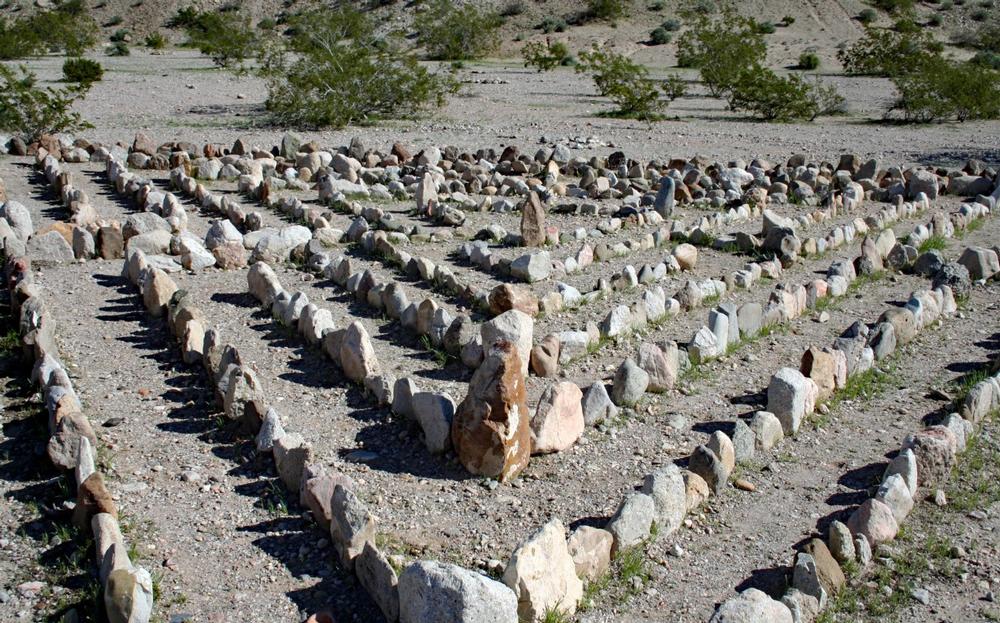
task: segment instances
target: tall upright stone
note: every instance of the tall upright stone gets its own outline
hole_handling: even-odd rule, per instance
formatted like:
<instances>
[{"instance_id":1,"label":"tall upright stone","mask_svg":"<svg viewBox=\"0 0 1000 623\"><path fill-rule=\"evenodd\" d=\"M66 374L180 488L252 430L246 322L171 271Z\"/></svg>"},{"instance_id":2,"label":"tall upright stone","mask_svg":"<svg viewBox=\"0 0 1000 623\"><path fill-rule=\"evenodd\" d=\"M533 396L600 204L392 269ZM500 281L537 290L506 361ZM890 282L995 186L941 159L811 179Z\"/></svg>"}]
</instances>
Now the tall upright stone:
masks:
<instances>
[{"instance_id":1,"label":"tall upright stone","mask_svg":"<svg viewBox=\"0 0 1000 623\"><path fill-rule=\"evenodd\" d=\"M520 226L523 245L529 247L538 247L544 245L546 239L545 222L545 212L540 199L536 192L531 192L528 197L521 206L522 214Z\"/></svg>"}]
</instances>

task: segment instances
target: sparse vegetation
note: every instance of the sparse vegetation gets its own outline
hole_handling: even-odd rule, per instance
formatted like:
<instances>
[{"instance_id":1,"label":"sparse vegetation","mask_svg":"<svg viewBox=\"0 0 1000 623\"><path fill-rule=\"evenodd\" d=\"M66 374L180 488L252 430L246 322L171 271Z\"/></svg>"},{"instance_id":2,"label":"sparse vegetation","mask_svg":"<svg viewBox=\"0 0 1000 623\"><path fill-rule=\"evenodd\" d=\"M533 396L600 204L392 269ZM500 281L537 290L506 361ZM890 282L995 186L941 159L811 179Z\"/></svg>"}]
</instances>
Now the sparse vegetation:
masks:
<instances>
[{"instance_id":1,"label":"sparse vegetation","mask_svg":"<svg viewBox=\"0 0 1000 623\"><path fill-rule=\"evenodd\" d=\"M442 104L446 96L458 90L458 83L448 73L434 73L417 62L416 56L390 39L378 39L369 18L354 9L345 7L334 10L318 10L302 13L292 24L308 24L310 28L299 28L280 46L271 47L262 59L260 70L268 85L267 106L278 123L302 127L339 127L351 123L365 123L388 117L414 115L431 105Z\"/></svg>"},{"instance_id":2,"label":"sparse vegetation","mask_svg":"<svg viewBox=\"0 0 1000 623\"><path fill-rule=\"evenodd\" d=\"M130 50L127 44L123 41L112 43L106 50L106 55L114 57L130 56Z\"/></svg>"},{"instance_id":3,"label":"sparse vegetation","mask_svg":"<svg viewBox=\"0 0 1000 623\"><path fill-rule=\"evenodd\" d=\"M558 33L564 32L568 27L566 21L562 19L549 16L545 18L539 25L538 28L542 30L545 34Z\"/></svg>"},{"instance_id":4,"label":"sparse vegetation","mask_svg":"<svg viewBox=\"0 0 1000 623\"><path fill-rule=\"evenodd\" d=\"M570 55L569 51L565 44L557 41L553 42L547 40L544 42L530 42L523 47L522 52L526 67L534 67L540 72L549 71L565 63Z\"/></svg>"},{"instance_id":5,"label":"sparse vegetation","mask_svg":"<svg viewBox=\"0 0 1000 623\"><path fill-rule=\"evenodd\" d=\"M22 66L15 68L0 64L0 130L19 134L29 141L35 140L45 133L71 132L90 127L79 114L71 110L72 104L86 93L87 85L79 85L67 88L55 89L43 88L37 85L37 77Z\"/></svg>"},{"instance_id":6,"label":"sparse vegetation","mask_svg":"<svg viewBox=\"0 0 1000 623\"><path fill-rule=\"evenodd\" d=\"M97 43L98 24L91 16L82 0L68 0L60 3L53 9L40 11L34 14L9 20L6 16L0 16L0 60L11 60L40 55L49 52L59 52L78 57Z\"/></svg>"},{"instance_id":7,"label":"sparse vegetation","mask_svg":"<svg viewBox=\"0 0 1000 623\"><path fill-rule=\"evenodd\" d=\"M653 30L650 34L650 43L653 45L664 45L670 43L672 39L671 33L661 26Z\"/></svg>"},{"instance_id":8,"label":"sparse vegetation","mask_svg":"<svg viewBox=\"0 0 1000 623\"><path fill-rule=\"evenodd\" d=\"M589 18L594 19L614 21L623 18L628 14L630 7L630 0L587 0L587 13Z\"/></svg>"},{"instance_id":9,"label":"sparse vegetation","mask_svg":"<svg viewBox=\"0 0 1000 623\"><path fill-rule=\"evenodd\" d=\"M451 0L431 0L426 10L420 13L414 20L414 27L417 33L417 44L424 48L428 58L436 60L470 60L484 57L496 49L499 44L498 29L502 23L502 19L498 13L481 9L472 4L459 5Z\"/></svg>"},{"instance_id":10,"label":"sparse vegetation","mask_svg":"<svg viewBox=\"0 0 1000 623\"><path fill-rule=\"evenodd\" d=\"M240 66L253 56L259 45L258 33L252 27L250 17L237 12L210 12L196 13L193 17L186 15L183 19L185 24L184 29L188 37L188 44L196 48L203 54L211 58L214 63L220 67L235 68Z\"/></svg>"},{"instance_id":11,"label":"sparse vegetation","mask_svg":"<svg viewBox=\"0 0 1000 623\"><path fill-rule=\"evenodd\" d=\"M144 43L146 47L152 50L161 50L165 48L168 42L165 36L158 32L153 32L146 37Z\"/></svg>"},{"instance_id":12,"label":"sparse vegetation","mask_svg":"<svg viewBox=\"0 0 1000 623\"><path fill-rule=\"evenodd\" d=\"M944 236L937 234L931 236L922 242L921 243L918 248L918 252L922 254L932 250L944 250L947 244L947 240Z\"/></svg>"},{"instance_id":13,"label":"sparse vegetation","mask_svg":"<svg viewBox=\"0 0 1000 623\"><path fill-rule=\"evenodd\" d=\"M72 82L82 84L89 84L101 80L103 76L103 69L99 62L82 58L72 58L66 60L63 65L63 69L64 79L68 82Z\"/></svg>"},{"instance_id":14,"label":"sparse vegetation","mask_svg":"<svg viewBox=\"0 0 1000 623\"><path fill-rule=\"evenodd\" d=\"M655 120L664 104L659 97L661 88L666 87L665 93L670 101L682 95L685 87L682 81L670 79L663 87L649 77L649 69L634 62L623 55L603 50L595 46L589 51L580 54L580 62L576 68L577 72L590 74L600 94L609 97L618 107L614 114L618 116L647 120Z\"/></svg>"},{"instance_id":15,"label":"sparse vegetation","mask_svg":"<svg viewBox=\"0 0 1000 623\"><path fill-rule=\"evenodd\" d=\"M814 52L804 52L799 56L797 68L803 70L815 70L819 68L820 64L819 56Z\"/></svg>"}]
</instances>

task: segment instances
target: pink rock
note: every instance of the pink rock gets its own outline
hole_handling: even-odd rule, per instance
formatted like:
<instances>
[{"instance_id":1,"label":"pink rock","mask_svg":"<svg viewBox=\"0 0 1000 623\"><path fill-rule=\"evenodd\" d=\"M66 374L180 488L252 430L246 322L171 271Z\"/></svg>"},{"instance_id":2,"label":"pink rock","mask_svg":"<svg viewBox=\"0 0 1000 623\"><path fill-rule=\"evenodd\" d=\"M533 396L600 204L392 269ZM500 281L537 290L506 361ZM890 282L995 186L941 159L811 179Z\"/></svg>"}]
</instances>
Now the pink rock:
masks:
<instances>
[{"instance_id":1,"label":"pink rock","mask_svg":"<svg viewBox=\"0 0 1000 623\"><path fill-rule=\"evenodd\" d=\"M582 392L578 386L570 382L561 382L550 386L542 395L534 416L531 420L532 450L534 454L550 453L565 450L574 444L583 432L585 425L582 407Z\"/></svg>"},{"instance_id":2,"label":"pink rock","mask_svg":"<svg viewBox=\"0 0 1000 623\"><path fill-rule=\"evenodd\" d=\"M314 519L325 531L329 531L331 519L331 502L334 490L338 484L349 490L354 490L355 484L349 476L339 472L328 472L309 466L300 491L300 503L311 510Z\"/></svg>"},{"instance_id":3,"label":"pink rock","mask_svg":"<svg viewBox=\"0 0 1000 623\"><path fill-rule=\"evenodd\" d=\"M944 426L931 426L919 432L907 436L903 443L902 448L912 450L916 458L918 479L920 485L929 486L945 482L949 477L956 458L958 441L953 432Z\"/></svg>"},{"instance_id":4,"label":"pink rock","mask_svg":"<svg viewBox=\"0 0 1000 623\"><path fill-rule=\"evenodd\" d=\"M849 518L847 525L853 534L860 534L866 537L869 543L876 544L892 541L898 532L898 525L889 506L882 502L873 498L865 501Z\"/></svg>"}]
</instances>

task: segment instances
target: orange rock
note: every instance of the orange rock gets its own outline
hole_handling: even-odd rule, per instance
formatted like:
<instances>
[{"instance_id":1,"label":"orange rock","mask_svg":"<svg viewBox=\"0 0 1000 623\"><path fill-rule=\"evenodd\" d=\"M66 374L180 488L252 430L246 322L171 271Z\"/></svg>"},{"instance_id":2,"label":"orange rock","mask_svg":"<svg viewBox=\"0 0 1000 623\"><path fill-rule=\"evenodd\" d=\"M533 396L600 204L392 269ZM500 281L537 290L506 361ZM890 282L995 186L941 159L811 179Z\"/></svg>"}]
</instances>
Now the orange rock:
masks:
<instances>
[{"instance_id":1,"label":"orange rock","mask_svg":"<svg viewBox=\"0 0 1000 623\"><path fill-rule=\"evenodd\" d=\"M485 359L473 376L469 384L469 392L458 408L452 424L451 434L453 444L459 459L465 468L473 474L498 478L501 482L510 480L526 467L531 453L530 416L527 405L525 380L521 370L521 361L517 348L513 343L501 339L491 346Z\"/></svg>"},{"instance_id":2,"label":"orange rock","mask_svg":"<svg viewBox=\"0 0 1000 623\"><path fill-rule=\"evenodd\" d=\"M510 310L515 309L534 317L538 314L539 306L537 298L528 290L517 288L509 284L500 284L491 291L488 297L490 312L495 316Z\"/></svg>"}]
</instances>

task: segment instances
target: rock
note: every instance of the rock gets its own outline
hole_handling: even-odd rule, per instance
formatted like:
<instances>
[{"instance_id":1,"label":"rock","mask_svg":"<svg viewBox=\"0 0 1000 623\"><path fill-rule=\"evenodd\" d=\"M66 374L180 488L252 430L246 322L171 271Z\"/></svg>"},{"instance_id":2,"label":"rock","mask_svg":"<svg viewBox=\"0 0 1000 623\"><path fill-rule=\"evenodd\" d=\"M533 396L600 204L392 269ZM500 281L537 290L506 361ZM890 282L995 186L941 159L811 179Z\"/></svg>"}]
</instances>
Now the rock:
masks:
<instances>
[{"instance_id":1,"label":"rock","mask_svg":"<svg viewBox=\"0 0 1000 623\"><path fill-rule=\"evenodd\" d=\"M276 275L269 265L263 262L257 262L250 269L248 273L248 285L250 293L266 308L270 308L275 298L283 289L280 284Z\"/></svg>"},{"instance_id":2,"label":"rock","mask_svg":"<svg viewBox=\"0 0 1000 623\"><path fill-rule=\"evenodd\" d=\"M513 591L505 585L480 574L454 565L433 561L420 561L412 564L403 571L399 578L400 623L518 623L518 600Z\"/></svg>"},{"instance_id":3,"label":"rock","mask_svg":"<svg viewBox=\"0 0 1000 623\"><path fill-rule=\"evenodd\" d=\"M787 606L771 598L759 589L749 588L738 595L727 600L720 605L711 618L709 623L793 623L792 615Z\"/></svg>"},{"instance_id":4,"label":"rock","mask_svg":"<svg viewBox=\"0 0 1000 623\"><path fill-rule=\"evenodd\" d=\"M793 622L798 623L812 622L817 618L821 610L819 600L794 588L789 588L782 597L781 603L787 607L791 613Z\"/></svg>"},{"instance_id":5,"label":"rock","mask_svg":"<svg viewBox=\"0 0 1000 623\"><path fill-rule=\"evenodd\" d=\"M512 479L527 465L531 450L531 438L524 373L516 344L503 339L487 341L488 336L484 329L484 344L490 344L488 353L470 381L468 394L458 407L452 426L451 438L460 462L473 474L499 478L502 482ZM506 313L526 316L520 312L512 311Z\"/></svg>"},{"instance_id":6,"label":"rock","mask_svg":"<svg viewBox=\"0 0 1000 623\"><path fill-rule=\"evenodd\" d=\"M864 569L871 563L872 557L872 551L870 543L864 535L860 534L856 534L854 538L854 544L856 555L856 559L860 567Z\"/></svg>"},{"instance_id":7,"label":"rock","mask_svg":"<svg viewBox=\"0 0 1000 623\"><path fill-rule=\"evenodd\" d=\"M289 491L299 491L302 485L302 479L305 467L312 461L312 450L311 445L305 442L301 435L294 433L283 435L274 441L272 449L277 473Z\"/></svg>"},{"instance_id":8,"label":"rock","mask_svg":"<svg viewBox=\"0 0 1000 623\"><path fill-rule=\"evenodd\" d=\"M668 391L674 387L678 374L679 364L678 349L675 342L671 341L658 344L644 342L639 347L637 358L637 364L650 376L647 391L658 393Z\"/></svg>"},{"instance_id":9,"label":"rock","mask_svg":"<svg viewBox=\"0 0 1000 623\"><path fill-rule=\"evenodd\" d=\"M632 313L630 308L625 305L618 305L610 311L600 324L599 330L602 337L610 338L614 338L627 333L631 330L632 324Z\"/></svg>"},{"instance_id":10,"label":"rock","mask_svg":"<svg viewBox=\"0 0 1000 623\"><path fill-rule=\"evenodd\" d=\"M451 448L451 431L455 417L455 407L454 402L448 395L434 392L418 392L413 395L411 400L413 416L419 423L423 431L425 444L430 452L434 454L440 454Z\"/></svg>"},{"instance_id":11,"label":"rock","mask_svg":"<svg viewBox=\"0 0 1000 623\"><path fill-rule=\"evenodd\" d=\"M368 334L363 325L359 321L354 321L346 328L340 348L340 364L346 377L356 383L363 384L367 377L379 373L380 367Z\"/></svg>"},{"instance_id":12,"label":"rock","mask_svg":"<svg viewBox=\"0 0 1000 623\"><path fill-rule=\"evenodd\" d=\"M615 405L622 406L634 406L645 392L649 384L649 375L629 357L617 369L612 387L611 398Z\"/></svg>"},{"instance_id":13,"label":"rock","mask_svg":"<svg viewBox=\"0 0 1000 623\"><path fill-rule=\"evenodd\" d=\"M523 255L513 260L510 265L510 273L512 277L528 283L532 283L543 280L548 278L552 270L552 262L551 257L548 251L541 251L536 253Z\"/></svg>"},{"instance_id":14,"label":"rock","mask_svg":"<svg viewBox=\"0 0 1000 623\"><path fill-rule=\"evenodd\" d=\"M846 525L839 521L832 521L829 527L828 534L828 548L833 558L842 564L855 561L856 554L852 534Z\"/></svg>"},{"instance_id":15,"label":"rock","mask_svg":"<svg viewBox=\"0 0 1000 623\"><path fill-rule=\"evenodd\" d=\"M337 486L353 491L356 483L348 476L339 472L328 472L312 466L308 466L303 474L303 480L300 492L300 503L311 511L313 519L329 534L332 520L332 512L331 505L334 492Z\"/></svg>"},{"instance_id":16,"label":"rock","mask_svg":"<svg viewBox=\"0 0 1000 623\"><path fill-rule=\"evenodd\" d=\"M139 568L113 570L108 576L104 591L104 602L108 623L147 623L151 616L153 604L153 584L151 576L145 569Z\"/></svg>"},{"instance_id":17,"label":"rock","mask_svg":"<svg viewBox=\"0 0 1000 623\"><path fill-rule=\"evenodd\" d=\"M342 565L349 570L354 570L354 561L361 553L368 543L375 544L375 521L371 514L365 506L350 489L337 485L334 490L331 505L332 520L330 530L332 542L339 555Z\"/></svg>"},{"instance_id":18,"label":"rock","mask_svg":"<svg viewBox=\"0 0 1000 623\"><path fill-rule=\"evenodd\" d=\"M784 434L781 422L774 414L767 411L757 411L751 421L750 429L754 432L758 449L766 452L770 450L783 440Z\"/></svg>"},{"instance_id":19,"label":"rock","mask_svg":"<svg viewBox=\"0 0 1000 623\"><path fill-rule=\"evenodd\" d=\"M85 530L90 526L92 517L99 513L105 513L114 518L118 517L117 508L105 484L103 476L100 472L94 472L78 485L76 505L73 510L73 523L79 528Z\"/></svg>"},{"instance_id":20,"label":"rock","mask_svg":"<svg viewBox=\"0 0 1000 623\"><path fill-rule=\"evenodd\" d=\"M71 244L57 231L50 231L43 234L32 236L27 242L27 252L38 262L43 264L50 263L60 263L71 262L76 258Z\"/></svg>"},{"instance_id":21,"label":"rock","mask_svg":"<svg viewBox=\"0 0 1000 623\"><path fill-rule=\"evenodd\" d=\"M672 177L664 176L659 179L659 189L655 198L653 206L655 211L666 220L672 217L675 203L675 183Z\"/></svg>"},{"instance_id":22,"label":"rock","mask_svg":"<svg viewBox=\"0 0 1000 623\"><path fill-rule=\"evenodd\" d=\"M238 365L233 365L228 368L228 373L225 377L225 392L223 396L223 412L229 420L242 423L244 427L256 433L266 413L266 401L263 389L257 375L251 368Z\"/></svg>"},{"instance_id":23,"label":"rock","mask_svg":"<svg viewBox=\"0 0 1000 623\"><path fill-rule=\"evenodd\" d=\"M722 461L713 451L704 445L698 445L692 453L689 459L688 469L702 478L713 493L718 494L727 484L729 473Z\"/></svg>"},{"instance_id":24,"label":"rock","mask_svg":"<svg viewBox=\"0 0 1000 623\"><path fill-rule=\"evenodd\" d=\"M216 263L217 267L223 270L235 270L246 267L248 262L248 253L241 242L227 242L214 247L211 251Z\"/></svg>"},{"instance_id":25,"label":"rock","mask_svg":"<svg viewBox=\"0 0 1000 623\"><path fill-rule=\"evenodd\" d=\"M803 418L813 411L818 390L814 382L804 376L797 370L790 368L781 368L771 379L767 390L768 400L768 406L767 411L775 415L782 424L782 429L785 435L794 435L797 431Z\"/></svg>"},{"instance_id":26,"label":"rock","mask_svg":"<svg viewBox=\"0 0 1000 623\"><path fill-rule=\"evenodd\" d=\"M610 532L602 529L584 525L573 531L567 540L568 551L574 562L577 577L588 583L599 580L609 570L611 562L611 553L614 540Z\"/></svg>"},{"instance_id":27,"label":"rock","mask_svg":"<svg viewBox=\"0 0 1000 623\"><path fill-rule=\"evenodd\" d=\"M902 476L898 474L894 474L884 479L876 493L875 498L889 507L897 524L901 524L913 507L914 502L907 485Z\"/></svg>"},{"instance_id":28,"label":"rock","mask_svg":"<svg viewBox=\"0 0 1000 623\"><path fill-rule=\"evenodd\" d=\"M937 175L931 171L923 170L917 170L912 172L907 185L907 198L912 199L922 192L931 200L937 199L939 192L939 184Z\"/></svg>"},{"instance_id":29,"label":"rock","mask_svg":"<svg viewBox=\"0 0 1000 623\"><path fill-rule=\"evenodd\" d=\"M618 410L608 394L603 382L597 380L586 390L582 401L582 405L585 423L588 426L594 426L605 420L613 419L618 415Z\"/></svg>"},{"instance_id":30,"label":"rock","mask_svg":"<svg viewBox=\"0 0 1000 623\"><path fill-rule=\"evenodd\" d=\"M906 344L916 337L917 333L917 324L913 312L907 308L897 308L893 307L882 313L878 320L878 324L887 323L893 325L893 333L898 344Z\"/></svg>"},{"instance_id":31,"label":"rock","mask_svg":"<svg viewBox=\"0 0 1000 623\"><path fill-rule=\"evenodd\" d=\"M725 352L725 346L720 344L717 335L708 327L702 326L694 336L688 346L687 350L690 361L694 366L708 361L719 356Z\"/></svg>"},{"instance_id":32,"label":"rock","mask_svg":"<svg viewBox=\"0 0 1000 623\"><path fill-rule=\"evenodd\" d=\"M646 476L643 482L642 491L653 499L656 514L655 519L661 535L669 535L680 527L687 512L686 499L686 488L681 471L675 464L669 464Z\"/></svg>"},{"instance_id":33,"label":"rock","mask_svg":"<svg viewBox=\"0 0 1000 623\"><path fill-rule=\"evenodd\" d=\"M933 486L946 481L949 477L956 458L957 442L953 432L942 426L931 426L919 432L906 436L901 448L912 450L916 460L918 479L918 485Z\"/></svg>"},{"instance_id":34,"label":"rock","mask_svg":"<svg viewBox=\"0 0 1000 623\"><path fill-rule=\"evenodd\" d=\"M529 290L513 286L509 284L500 284L490 291L488 298L488 302L491 314L499 315L510 310L515 309L533 317L537 315L539 310L538 300Z\"/></svg>"},{"instance_id":35,"label":"rock","mask_svg":"<svg viewBox=\"0 0 1000 623\"><path fill-rule=\"evenodd\" d=\"M514 551L503 575L503 582L513 590L518 600L518 615L522 620L535 621L543 619L548 611L557 610L567 615L575 614L577 603L583 596L583 584L577 576L574 561L568 550L565 528L558 519L552 519L542 526Z\"/></svg>"},{"instance_id":36,"label":"rock","mask_svg":"<svg viewBox=\"0 0 1000 623\"><path fill-rule=\"evenodd\" d=\"M615 514L605 528L612 534L614 540L613 549L613 555L617 556L619 552L637 545L649 537L652 524L656 517L655 504L652 497L643 493L631 492L626 495Z\"/></svg>"},{"instance_id":37,"label":"rock","mask_svg":"<svg viewBox=\"0 0 1000 623\"><path fill-rule=\"evenodd\" d=\"M560 344L559 339L553 335L547 335L540 344L533 347L531 351L530 360L530 366L535 375L542 377L553 377L557 375L558 371Z\"/></svg>"},{"instance_id":38,"label":"rock","mask_svg":"<svg viewBox=\"0 0 1000 623\"><path fill-rule=\"evenodd\" d=\"M847 525L853 534L864 536L869 543L877 545L894 539L898 531L898 526L889 507L876 499L868 499L850 516Z\"/></svg>"},{"instance_id":39,"label":"rock","mask_svg":"<svg viewBox=\"0 0 1000 623\"><path fill-rule=\"evenodd\" d=\"M792 576L792 588L814 598L819 602L821 608L825 607L828 593L822 585L814 558L809 553L797 553Z\"/></svg>"},{"instance_id":40,"label":"rock","mask_svg":"<svg viewBox=\"0 0 1000 623\"><path fill-rule=\"evenodd\" d=\"M362 552L354 560L355 570L359 583L364 587L368 594L379 607L388 622L398 621L399 616L398 578L395 571L389 561L375 546L372 542L365 542Z\"/></svg>"},{"instance_id":41,"label":"rock","mask_svg":"<svg viewBox=\"0 0 1000 623\"><path fill-rule=\"evenodd\" d=\"M521 206L522 215L520 226L523 246L536 247L544 245L546 239L545 212L537 192L531 192Z\"/></svg>"},{"instance_id":42,"label":"rock","mask_svg":"<svg viewBox=\"0 0 1000 623\"><path fill-rule=\"evenodd\" d=\"M824 541L814 537L803 547L803 552L811 556L815 562L817 574L822 585L827 594L831 596L835 595L846 582L846 578L841 568Z\"/></svg>"},{"instance_id":43,"label":"rock","mask_svg":"<svg viewBox=\"0 0 1000 623\"><path fill-rule=\"evenodd\" d=\"M682 270L693 270L696 266L698 255L697 248L693 245L687 243L683 243L674 248L672 255L676 259Z\"/></svg>"},{"instance_id":44,"label":"rock","mask_svg":"<svg viewBox=\"0 0 1000 623\"><path fill-rule=\"evenodd\" d=\"M875 360L880 361L893 353L896 347L896 338L894 325L888 322L883 322L878 324L868 337L868 345L871 349L874 356Z\"/></svg>"},{"instance_id":45,"label":"rock","mask_svg":"<svg viewBox=\"0 0 1000 623\"><path fill-rule=\"evenodd\" d=\"M531 420L532 453L539 454L563 451L573 445L583 433L585 424L582 406L583 393L578 386L570 382L561 382L549 386L541 396L534 416Z\"/></svg>"},{"instance_id":46,"label":"rock","mask_svg":"<svg viewBox=\"0 0 1000 623\"><path fill-rule=\"evenodd\" d=\"M731 439L733 445L735 461L738 464L746 463L754 457L756 449L756 435L746 423L741 419L736 419L734 423L733 431Z\"/></svg>"},{"instance_id":47,"label":"rock","mask_svg":"<svg viewBox=\"0 0 1000 623\"><path fill-rule=\"evenodd\" d=\"M708 485L702 477L689 470L683 470L682 475L685 485L685 501L688 513L700 506L703 502L709 498L711 492Z\"/></svg>"},{"instance_id":48,"label":"rock","mask_svg":"<svg viewBox=\"0 0 1000 623\"><path fill-rule=\"evenodd\" d=\"M911 449L902 449L889 463L883 475L883 481L893 475L897 474L901 476L906 484L912 498L916 495L918 485L917 466L916 457Z\"/></svg>"},{"instance_id":49,"label":"rock","mask_svg":"<svg viewBox=\"0 0 1000 623\"><path fill-rule=\"evenodd\" d=\"M1000 261L996 251L986 248L974 246L965 249L957 262L962 265L968 270L970 279L974 280L989 279L1000 272Z\"/></svg>"},{"instance_id":50,"label":"rock","mask_svg":"<svg viewBox=\"0 0 1000 623\"><path fill-rule=\"evenodd\" d=\"M834 355L830 352L811 346L803 355L800 366L800 371L805 377L810 378L818 388L817 401L825 401L831 397L837 386L837 367Z\"/></svg>"},{"instance_id":51,"label":"rock","mask_svg":"<svg viewBox=\"0 0 1000 623\"><path fill-rule=\"evenodd\" d=\"M714 431L710 437L706 447L714 453L720 460L726 473L731 473L735 467L736 461L735 449L731 440L726 434L721 431Z\"/></svg>"},{"instance_id":52,"label":"rock","mask_svg":"<svg viewBox=\"0 0 1000 623\"><path fill-rule=\"evenodd\" d=\"M177 289L176 283L161 269L154 269L147 272L142 285L143 303L152 317L162 317L165 313L167 304Z\"/></svg>"},{"instance_id":53,"label":"rock","mask_svg":"<svg viewBox=\"0 0 1000 623\"><path fill-rule=\"evenodd\" d=\"M272 408L268 408L255 440L256 446L258 452L271 452L276 441L286 434L281 424L279 414Z\"/></svg>"},{"instance_id":54,"label":"rock","mask_svg":"<svg viewBox=\"0 0 1000 623\"><path fill-rule=\"evenodd\" d=\"M530 316L518 310L510 310L481 325L482 347L488 351L497 340L508 341L516 347L516 353L520 361L520 369L522 376L527 376L530 352L533 344L533 330L534 322Z\"/></svg>"}]
</instances>

